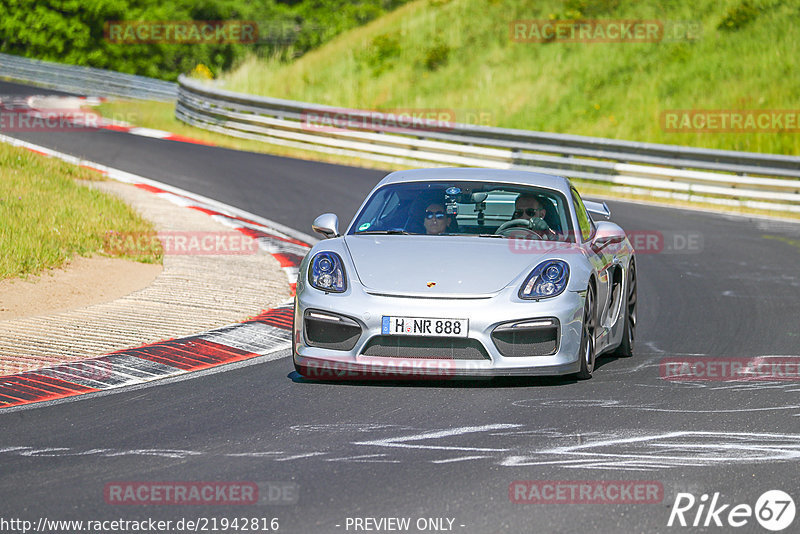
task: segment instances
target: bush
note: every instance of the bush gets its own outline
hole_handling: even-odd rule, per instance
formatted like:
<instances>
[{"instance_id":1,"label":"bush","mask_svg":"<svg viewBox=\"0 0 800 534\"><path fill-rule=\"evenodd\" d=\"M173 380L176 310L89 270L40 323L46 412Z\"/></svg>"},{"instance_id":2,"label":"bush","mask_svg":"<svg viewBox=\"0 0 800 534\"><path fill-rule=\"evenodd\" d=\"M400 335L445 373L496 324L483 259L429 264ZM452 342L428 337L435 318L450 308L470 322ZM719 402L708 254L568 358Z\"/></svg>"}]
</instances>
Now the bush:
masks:
<instances>
[{"instance_id":1,"label":"bush","mask_svg":"<svg viewBox=\"0 0 800 534\"><path fill-rule=\"evenodd\" d=\"M717 27L717 29L728 31L736 31L740 29L757 18L759 14L759 10L748 0L744 0L741 4L733 7L728 11Z\"/></svg>"},{"instance_id":2,"label":"bush","mask_svg":"<svg viewBox=\"0 0 800 534\"><path fill-rule=\"evenodd\" d=\"M158 0L3 0L0 4L0 52L70 64L91 66L174 81L182 73L188 72L199 64L206 65L211 72L218 73L231 68L251 51L263 56L297 56L319 45L345 30L365 23L402 4L408 0L362 0L356 3L345 0L262 0L255 2L248 0L175 0L169 3ZM104 25L113 21L192 21L242 20L258 22L259 38L256 44L120 44L108 42L104 34Z\"/></svg>"},{"instance_id":3,"label":"bush","mask_svg":"<svg viewBox=\"0 0 800 534\"><path fill-rule=\"evenodd\" d=\"M447 44L443 43L438 43L427 50L423 62L426 69L430 71L434 71L445 65L448 61L451 50Z\"/></svg>"},{"instance_id":4,"label":"bush","mask_svg":"<svg viewBox=\"0 0 800 534\"><path fill-rule=\"evenodd\" d=\"M401 49L400 38L399 34L395 33L389 34L381 34L372 39L366 59L366 63L372 68L373 75L378 75L392 67L395 59L400 56Z\"/></svg>"}]
</instances>

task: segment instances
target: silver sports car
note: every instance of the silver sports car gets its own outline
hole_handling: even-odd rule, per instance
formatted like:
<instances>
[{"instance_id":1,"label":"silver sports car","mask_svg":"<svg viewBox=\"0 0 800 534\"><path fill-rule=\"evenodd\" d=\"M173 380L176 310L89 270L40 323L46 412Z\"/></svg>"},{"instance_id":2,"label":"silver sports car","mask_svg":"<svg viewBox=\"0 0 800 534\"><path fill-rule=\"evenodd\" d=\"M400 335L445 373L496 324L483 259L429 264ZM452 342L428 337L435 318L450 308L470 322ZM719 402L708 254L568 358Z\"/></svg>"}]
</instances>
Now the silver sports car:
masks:
<instances>
[{"instance_id":1,"label":"silver sports car","mask_svg":"<svg viewBox=\"0 0 800 534\"><path fill-rule=\"evenodd\" d=\"M326 238L315 245L300 265L294 310L293 355L296 370L305 377L324 379L405 379L471 376L572 374L581 379L591 378L598 355L612 352L623 357L632 355L636 318L636 273L633 249L623 229L610 221L592 219L611 216L606 204L584 201L565 177L519 171L466 168L397 171L385 177L371 192L344 233L340 235L336 214L323 214L315 220L312 228Z\"/></svg>"}]
</instances>

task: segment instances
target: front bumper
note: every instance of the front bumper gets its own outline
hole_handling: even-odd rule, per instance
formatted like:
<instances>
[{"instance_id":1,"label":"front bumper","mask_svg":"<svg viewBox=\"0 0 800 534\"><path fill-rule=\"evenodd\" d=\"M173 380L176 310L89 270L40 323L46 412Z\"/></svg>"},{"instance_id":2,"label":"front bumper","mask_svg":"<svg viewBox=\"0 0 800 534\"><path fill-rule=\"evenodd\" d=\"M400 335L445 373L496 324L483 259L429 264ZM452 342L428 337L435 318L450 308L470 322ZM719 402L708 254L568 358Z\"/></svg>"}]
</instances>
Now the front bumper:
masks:
<instances>
[{"instance_id":1,"label":"front bumper","mask_svg":"<svg viewBox=\"0 0 800 534\"><path fill-rule=\"evenodd\" d=\"M566 291L559 296L538 301L523 301L516 296L516 288L509 287L488 298L451 299L431 298L410 298L369 294L360 286L352 288L345 294L326 294L300 282L297 292L293 336L295 367L305 376L320 378L340 378L357 380L363 378L405 379L529 375L560 375L578 372L580 368L580 338L585 293ZM383 316L396 316L438 318L465 318L469 320L468 337L453 345L469 345L470 351L447 350L433 351L417 347L408 350L412 357L405 357L401 346L391 356L384 353L375 356L374 345L386 339L381 330ZM544 325L548 320L557 328L556 342L551 353L533 356L510 353L508 344L499 343L491 337L514 324L536 322ZM307 337L305 318L307 311L343 317L351 328L349 336L341 336L335 349L325 348ZM352 330L352 325L359 325L361 332ZM391 336L408 340L413 336Z\"/></svg>"}]
</instances>

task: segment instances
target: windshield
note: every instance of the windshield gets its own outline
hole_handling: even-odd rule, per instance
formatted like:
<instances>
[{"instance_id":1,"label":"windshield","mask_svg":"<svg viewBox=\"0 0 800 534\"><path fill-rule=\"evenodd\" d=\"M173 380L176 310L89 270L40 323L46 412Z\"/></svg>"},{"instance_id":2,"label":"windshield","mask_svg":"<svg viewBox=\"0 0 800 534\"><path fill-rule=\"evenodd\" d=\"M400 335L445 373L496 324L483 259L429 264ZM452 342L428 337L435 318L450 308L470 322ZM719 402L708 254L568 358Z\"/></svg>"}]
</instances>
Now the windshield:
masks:
<instances>
[{"instance_id":1,"label":"windshield","mask_svg":"<svg viewBox=\"0 0 800 534\"><path fill-rule=\"evenodd\" d=\"M573 234L565 197L553 190L515 184L470 181L466 182L418 182L391 184L378 189L367 201L350 228L349 234L385 234L460 235L545 239L569 242Z\"/></svg>"}]
</instances>

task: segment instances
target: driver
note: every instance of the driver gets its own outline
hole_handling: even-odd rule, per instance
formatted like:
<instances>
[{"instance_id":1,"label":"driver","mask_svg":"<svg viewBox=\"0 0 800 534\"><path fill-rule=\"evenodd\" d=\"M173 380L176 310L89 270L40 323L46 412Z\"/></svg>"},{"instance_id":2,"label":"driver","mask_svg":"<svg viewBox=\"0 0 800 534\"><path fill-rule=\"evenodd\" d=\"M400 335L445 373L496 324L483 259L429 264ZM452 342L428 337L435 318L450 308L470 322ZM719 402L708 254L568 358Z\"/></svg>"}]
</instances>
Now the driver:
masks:
<instances>
[{"instance_id":1,"label":"driver","mask_svg":"<svg viewBox=\"0 0 800 534\"><path fill-rule=\"evenodd\" d=\"M451 222L451 217L447 214L443 205L439 203L431 203L426 207L423 222L423 224L427 234L432 235L437 235L446 232Z\"/></svg>"},{"instance_id":2,"label":"driver","mask_svg":"<svg viewBox=\"0 0 800 534\"><path fill-rule=\"evenodd\" d=\"M530 229L534 231L541 239L550 240L554 240L558 239L558 235L549 226L544 219L547 212L542 199L536 195L529 193L522 193L517 198L515 202L515 210L511 219L521 219L530 221Z\"/></svg>"}]
</instances>

